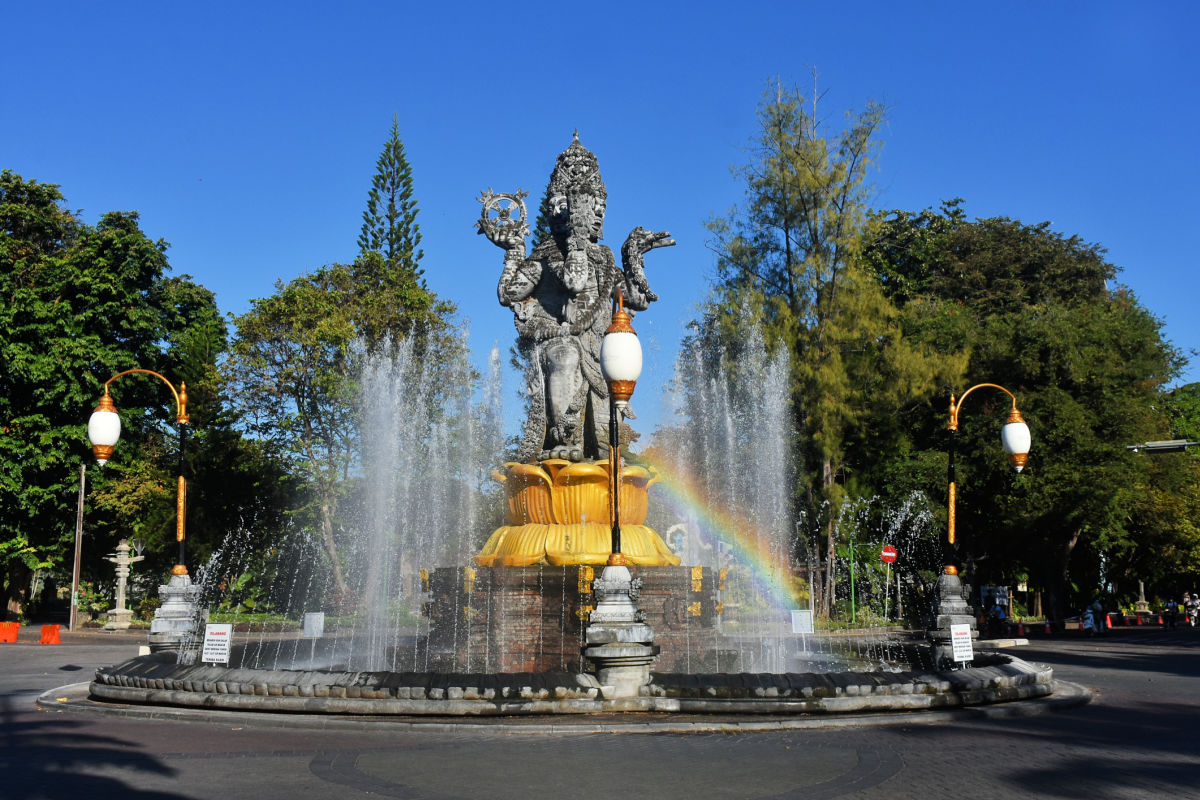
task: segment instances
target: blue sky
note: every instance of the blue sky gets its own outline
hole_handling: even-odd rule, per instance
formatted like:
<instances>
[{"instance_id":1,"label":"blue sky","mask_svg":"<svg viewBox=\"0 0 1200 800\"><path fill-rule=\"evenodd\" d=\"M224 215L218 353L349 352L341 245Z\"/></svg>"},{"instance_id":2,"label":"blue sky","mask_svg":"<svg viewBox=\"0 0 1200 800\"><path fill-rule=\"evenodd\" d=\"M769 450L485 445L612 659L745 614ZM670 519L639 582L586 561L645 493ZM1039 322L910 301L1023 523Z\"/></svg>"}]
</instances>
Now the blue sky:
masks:
<instances>
[{"instance_id":1,"label":"blue sky","mask_svg":"<svg viewBox=\"0 0 1200 800\"><path fill-rule=\"evenodd\" d=\"M469 3L329 3L11 3L0 14L0 167L59 186L88 223L108 210L138 210L147 234L169 241L171 265L214 291L224 312L241 313L281 280L354 256L369 182L395 112L413 169L429 288L455 302L470 325L480 365L494 341L506 350L514 337L510 313L494 298L502 253L473 232L481 190L529 190L534 203L573 131L597 154L609 192L606 241L615 251L634 225L673 232L679 245L647 256L647 274L662 300L636 319L648 361L635 401L649 434L682 328L706 293L713 263L704 222L742 200L743 190L728 168L744 163L762 91L774 79L808 88L817 69L824 114L836 127L844 112L876 99L890 108L875 184L874 207L916 210L962 196L969 216L1005 215L1030 223L1051 220L1055 230L1104 245L1128 286L1166 323L1166 336L1185 351L1200 346L1193 197L1200 173L1196 156L1198 57L1188 50L1200 25L1194 2L849 2ZM1200 380L1199 364L1189 367L1182 380Z\"/></svg>"}]
</instances>

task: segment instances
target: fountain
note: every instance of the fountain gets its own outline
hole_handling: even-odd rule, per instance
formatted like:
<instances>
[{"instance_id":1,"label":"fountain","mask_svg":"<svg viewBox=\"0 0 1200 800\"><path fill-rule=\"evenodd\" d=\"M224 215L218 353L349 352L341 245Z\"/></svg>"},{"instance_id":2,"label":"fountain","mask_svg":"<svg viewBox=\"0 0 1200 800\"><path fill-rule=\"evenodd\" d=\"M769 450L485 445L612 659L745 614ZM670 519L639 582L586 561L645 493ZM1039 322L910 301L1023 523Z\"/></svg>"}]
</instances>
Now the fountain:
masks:
<instances>
[{"instance_id":1,"label":"fountain","mask_svg":"<svg viewBox=\"0 0 1200 800\"><path fill-rule=\"evenodd\" d=\"M498 399L500 353L493 349L488 396L475 405L462 358L439 364L416 353L412 341L396 342L385 357L368 358L363 378L363 474L371 476L363 493L360 547L344 554L356 607L333 615L318 638L261 634L238 642L227 665L198 663L198 643L99 671L90 691L99 699L206 707L364 714L479 715L637 711L793 713L936 708L1046 695L1051 691L1051 672L1007 656L977 656L972 669L934 672L875 653L873 669L829 662L830 653L811 646L820 636L790 633L786 613L795 607L789 481L786 360L771 358L760 338L747 341L738 382L721 381L697 353L680 360L680 403L699 403L688 415L705 421L704 432L677 431L676 446L624 465L619 454L633 442L632 413L601 374L600 351L614 298L635 313L657 300L644 274L644 254L673 243L668 234L634 228L621 249L622 265L600 241L607 195L595 157L576 137L555 164L548 195L550 233L529 252L524 194L483 193L479 232L505 251L497 296L514 314L529 406L516 457L494 473L504 497L491 494L480 464L495 463L503 439ZM329 610L339 601L311 566L316 545L299 532L278 546L280 558L300 567L281 579L287 610L312 612L318 597ZM232 543L219 552L242 566L212 563L199 576L204 607L258 555ZM664 540L652 523L666 514L652 503L655 485L664 489L676 514Z\"/></svg>"}]
</instances>

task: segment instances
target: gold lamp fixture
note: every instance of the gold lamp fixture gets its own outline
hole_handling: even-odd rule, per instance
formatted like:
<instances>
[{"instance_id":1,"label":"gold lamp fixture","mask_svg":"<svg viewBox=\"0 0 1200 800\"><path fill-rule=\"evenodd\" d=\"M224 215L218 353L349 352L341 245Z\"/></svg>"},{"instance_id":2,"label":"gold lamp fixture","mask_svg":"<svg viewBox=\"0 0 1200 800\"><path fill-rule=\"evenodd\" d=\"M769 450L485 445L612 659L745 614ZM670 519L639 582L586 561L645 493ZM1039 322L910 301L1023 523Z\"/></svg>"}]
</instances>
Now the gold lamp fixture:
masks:
<instances>
[{"instance_id":1,"label":"gold lamp fixture","mask_svg":"<svg viewBox=\"0 0 1200 800\"><path fill-rule=\"evenodd\" d=\"M610 403L609 427L611 476L610 481L611 553L607 562L614 566L626 565L627 561L621 551L620 506L621 468L619 430L620 413L627 408L642 369L642 348L631 323L631 316L623 307L623 295L618 291L611 322L602 341L600 353L600 365L603 376L609 387Z\"/></svg>"}]
</instances>

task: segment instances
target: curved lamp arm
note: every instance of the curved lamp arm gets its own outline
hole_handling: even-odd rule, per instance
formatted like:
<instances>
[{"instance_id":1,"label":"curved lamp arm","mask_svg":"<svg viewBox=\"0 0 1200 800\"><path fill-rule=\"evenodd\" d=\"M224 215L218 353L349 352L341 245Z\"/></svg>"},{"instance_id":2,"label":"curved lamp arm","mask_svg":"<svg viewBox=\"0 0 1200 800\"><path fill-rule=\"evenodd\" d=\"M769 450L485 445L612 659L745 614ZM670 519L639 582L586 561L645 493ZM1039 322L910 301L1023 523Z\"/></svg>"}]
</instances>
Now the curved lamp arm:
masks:
<instances>
[{"instance_id":1,"label":"curved lamp arm","mask_svg":"<svg viewBox=\"0 0 1200 800\"><path fill-rule=\"evenodd\" d=\"M186 531L186 479L184 473L186 442L186 427L188 423L186 383L181 381L178 391L170 381L155 371L139 368L134 368L117 373L103 384L104 394L88 422L88 436L99 464L103 466L111 456L120 435L121 426L120 419L109 393L109 385L118 378L135 373L147 374L159 379L168 387L175 401L177 421L180 435L176 520L176 537L179 549L178 563L171 569L174 575L188 575L184 563Z\"/></svg>"},{"instance_id":2,"label":"curved lamp arm","mask_svg":"<svg viewBox=\"0 0 1200 800\"><path fill-rule=\"evenodd\" d=\"M1024 468L1031 445L1030 432L1017 407L1015 394L1000 385L991 383L980 383L969 388L957 399L952 395L950 401L948 429L951 433L948 450L948 544L954 546L956 537L956 468L955 461L959 411L966 398L978 388L993 388L1002 391L1012 399L1012 406L1001 433L1002 444L1015 470L1019 472ZM957 574L957 569L952 565L946 565L945 572L949 574Z\"/></svg>"},{"instance_id":3,"label":"curved lamp arm","mask_svg":"<svg viewBox=\"0 0 1200 800\"><path fill-rule=\"evenodd\" d=\"M129 374L138 373L147 374L157 378L167 386L175 400L178 424L187 424L189 420L186 408L187 401L186 384L181 381L178 392L171 382L159 373L141 368L134 368L117 373L104 383L104 397L108 397L108 386L116 379ZM102 398L101 403L105 402Z\"/></svg>"},{"instance_id":4,"label":"curved lamp arm","mask_svg":"<svg viewBox=\"0 0 1200 800\"><path fill-rule=\"evenodd\" d=\"M1012 406L1001 433L1002 444L1015 470L1019 473L1024 468L1031 445L1031 438L1028 427L1018 409L1015 395L1004 387L991 383L981 383L971 387L956 401L952 394L950 402L950 418L947 429L955 433L958 429L958 414L963 402L975 390L981 388L995 388L1007 394L1012 399Z\"/></svg>"}]
</instances>

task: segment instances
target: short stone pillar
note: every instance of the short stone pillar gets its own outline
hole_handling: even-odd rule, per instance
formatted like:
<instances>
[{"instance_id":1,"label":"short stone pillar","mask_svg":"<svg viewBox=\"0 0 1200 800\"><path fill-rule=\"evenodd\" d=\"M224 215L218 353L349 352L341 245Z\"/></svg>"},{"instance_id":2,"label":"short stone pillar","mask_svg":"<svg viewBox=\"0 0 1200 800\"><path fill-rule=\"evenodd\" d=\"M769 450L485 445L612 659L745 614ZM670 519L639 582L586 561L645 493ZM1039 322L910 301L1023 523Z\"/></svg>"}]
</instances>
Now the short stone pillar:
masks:
<instances>
[{"instance_id":1,"label":"short stone pillar","mask_svg":"<svg viewBox=\"0 0 1200 800\"><path fill-rule=\"evenodd\" d=\"M108 621L104 628L106 630L125 630L130 627L132 618L132 611L126 607L126 594L131 565L144 559L142 555L130 556L131 547L128 539L120 539L114 556L108 556L104 558L116 564L116 574L117 578L115 607L108 612ZM142 543L138 542L139 550Z\"/></svg>"},{"instance_id":2,"label":"short stone pillar","mask_svg":"<svg viewBox=\"0 0 1200 800\"><path fill-rule=\"evenodd\" d=\"M979 633L974 615L964 596L963 585L958 575L944 572L939 578L937 589L937 603L934 624L927 634L930 641L934 668L941 669L954 666L950 625L969 624L971 629L971 640L978 640Z\"/></svg>"},{"instance_id":3,"label":"short stone pillar","mask_svg":"<svg viewBox=\"0 0 1200 800\"><path fill-rule=\"evenodd\" d=\"M188 574L182 575L172 575L168 584L159 586L159 594L162 601L151 624L149 639L151 651L180 650L185 642L195 640L198 634L196 628L201 621L197 602L201 587L193 584Z\"/></svg>"},{"instance_id":4,"label":"short stone pillar","mask_svg":"<svg viewBox=\"0 0 1200 800\"><path fill-rule=\"evenodd\" d=\"M1144 582L1139 579L1139 598L1135 604L1135 613L1138 615L1148 615L1150 612L1150 605L1145 596L1144 589Z\"/></svg>"},{"instance_id":5,"label":"short stone pillar","mask_svg":"<svg viewBox=\"0 0 1200 800\"><path fill-rule=\"evenodd\" d=\"M585 635L586 644L582 654L596 666L601 695L606 700L638 697L641 687L650 684L650 668L659 653L659 647L652 644L654 639L653 629L644 622L644 614L637 608L636 599L641 589L640 580L633 578L627 566L605 566L592 586L598 603L591 613Z\"/></svg>"}]
</instances>

